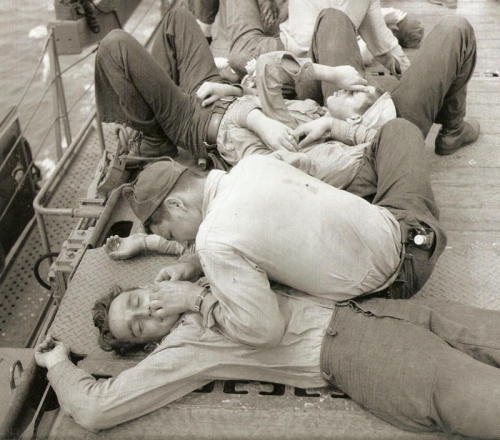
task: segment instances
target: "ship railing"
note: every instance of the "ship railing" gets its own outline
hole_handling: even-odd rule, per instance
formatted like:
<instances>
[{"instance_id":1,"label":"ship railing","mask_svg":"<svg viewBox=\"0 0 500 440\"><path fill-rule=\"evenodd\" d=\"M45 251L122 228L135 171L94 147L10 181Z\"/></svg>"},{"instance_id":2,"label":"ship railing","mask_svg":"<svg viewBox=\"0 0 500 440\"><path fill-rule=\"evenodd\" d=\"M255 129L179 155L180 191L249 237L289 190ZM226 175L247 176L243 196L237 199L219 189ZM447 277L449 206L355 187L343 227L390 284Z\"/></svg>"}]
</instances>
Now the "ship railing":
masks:
<instances>
[{"instance_id":1,"label":"ship railing","mask_svg":"<svg viewBox=\"0 0 500 440\"><path fill-rule=\"evenodd\" d=\"M68 108L63 80L63 76L85 60L94 55L97 49L97 43L89 48L84 55L62 70L60 65L54 29L51 27L43 44L42 50L35 69L15 107L19 108L25 99L33 89L33 85L42 68L44 57L49 55L51 79L43 90L39 99L28 117L12 147L0 165L0 172L6 167L9 160L14 153L18 144L26 140L26 132L41 111L46 111L43 104L48 94L52 92L52 109L54 116L45 129L35 149L22 174L16 177L17 185L14 192L7 202L5 207L0 214L0 222L6 215L14 200L28 179L31 186L35 187L37 183L34 179L34 172L37 168L36 163L42 154L48 150L47 141L54 132L54 142L52 146L55 150L56 164L50 175L45 179L33 202L36 222L38 227L44 252L49 255L52 251L46 224L46 216L61 216L79 218L97 218L102 210L93 205L82 205L75 207L57 207L49 206L52 191L61 181L70 164L85 143L86 135L92 126L96 128L101 150L105 150L105 140L102 124L95 105L79 128L77 134L73 135L70 116L77 106L95 88L92 81ZM149 6L130 32L133 34L158 2L151 0ZM160 24L157 23L144 45L149 46ZM176 0L162 3L161 8L172 6Z\"/></svg>"}]
</instances>

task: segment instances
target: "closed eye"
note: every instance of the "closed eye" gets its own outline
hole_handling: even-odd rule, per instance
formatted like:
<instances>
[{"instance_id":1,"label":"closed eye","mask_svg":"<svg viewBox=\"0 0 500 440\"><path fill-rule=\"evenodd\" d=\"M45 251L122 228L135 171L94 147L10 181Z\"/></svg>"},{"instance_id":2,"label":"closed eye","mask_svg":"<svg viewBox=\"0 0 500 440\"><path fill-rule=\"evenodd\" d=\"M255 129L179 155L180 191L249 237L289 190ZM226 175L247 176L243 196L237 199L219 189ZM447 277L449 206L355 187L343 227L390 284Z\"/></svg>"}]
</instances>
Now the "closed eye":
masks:
<instances>
[{"instance_id":1,"label":"closed eye","mask_svg":"<svg viewBox=\"0 0 500 440\"><path fill-rule=\"evenodd\" d=\"M134 308L138 308L140 305L140 300L139 295L135 294L132 301L132 304Z\"/></svg>"}]
</instances>

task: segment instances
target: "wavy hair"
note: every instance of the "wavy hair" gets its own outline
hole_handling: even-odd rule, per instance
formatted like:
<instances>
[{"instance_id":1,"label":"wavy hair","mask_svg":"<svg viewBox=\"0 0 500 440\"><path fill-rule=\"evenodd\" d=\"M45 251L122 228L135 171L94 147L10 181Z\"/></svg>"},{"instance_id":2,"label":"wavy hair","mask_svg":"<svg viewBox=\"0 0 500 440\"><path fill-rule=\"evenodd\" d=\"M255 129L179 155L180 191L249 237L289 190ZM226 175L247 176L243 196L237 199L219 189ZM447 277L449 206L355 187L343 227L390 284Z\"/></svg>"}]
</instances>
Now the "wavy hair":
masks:
<instances>
[{"instance_id":1,"label":"wavy hair","mask_svg":"<svg viewBox=\"0 0 500 440\"><path fill-rule=\"evenodd\" d=\"M133 287L124 289L117 285L113 285L107 294L97 300L92 309L93 325L99 329L98 345L105 351L114 351L122 356L130 353L139 351L150 352L157 346L157 342L151 342L144 344L133 343L125 340L117 339L111 332L109 326L109 309L114 299L122 293L142 288L140 287Z\"/></svg>"}]
</instances>

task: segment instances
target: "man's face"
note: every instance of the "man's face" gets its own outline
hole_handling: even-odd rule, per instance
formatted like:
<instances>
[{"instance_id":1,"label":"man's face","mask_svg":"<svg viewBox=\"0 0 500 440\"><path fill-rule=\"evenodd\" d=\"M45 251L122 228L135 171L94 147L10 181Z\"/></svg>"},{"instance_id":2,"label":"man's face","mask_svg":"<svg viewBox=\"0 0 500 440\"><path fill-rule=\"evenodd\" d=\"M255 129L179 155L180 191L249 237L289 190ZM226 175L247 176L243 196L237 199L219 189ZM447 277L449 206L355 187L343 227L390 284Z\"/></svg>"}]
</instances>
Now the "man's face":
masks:
<instances>
[{"instance_id":1,"label":"man's face","mask_svg":"<svg viewBox=\"0 0 500 440\"><path fill-rule=\"evenodd\" d=\"M116 339L139 344L145 343L157 340L168 334L172 327L179 318L179 314L171 312L165 305L162 299L165 294L159 286L152 286L123 292L114 299L111 304L108 313L109 327L111 332Z\"/></svg>"},{"instance_id":2,"label":"man's face","mask_svg":"<svg viewBox=\"0 0 500 440\"><path fill-rule=\"evenodd\" d=\"M191 210L187 211L178 208L174 206L170 206L163 204L151 216L147 225L150 231L154 234L159 235L168 240L175 240L180 242L191 241L195 239L202 220L201 213L195 212Z\"/></svg>"},{"instance_id":3,"label":"man's face","mask_svg":"<svg viewBox=\"0 0 500 440\"><path fill-rule=\"evenodd\" d=\"M368 86L368 92L363 92L359 91L355 92L344 90L340 90L333 93L327 100L327 107L331 115L332 116L338 119L345 120L349 118L360 116L364 113L364 109L366 109L374 103L378 97L376 87L372 86Z\"/></svg>"}]
</instances>

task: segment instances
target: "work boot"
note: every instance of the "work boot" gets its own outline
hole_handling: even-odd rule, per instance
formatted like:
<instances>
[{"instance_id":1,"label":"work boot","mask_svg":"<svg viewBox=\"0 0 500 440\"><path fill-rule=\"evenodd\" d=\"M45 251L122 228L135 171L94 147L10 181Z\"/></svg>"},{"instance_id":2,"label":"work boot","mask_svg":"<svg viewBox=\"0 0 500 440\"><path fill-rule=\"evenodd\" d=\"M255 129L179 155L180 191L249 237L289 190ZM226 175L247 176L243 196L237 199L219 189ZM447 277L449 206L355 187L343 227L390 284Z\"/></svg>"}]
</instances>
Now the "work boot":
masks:
<instances>
[{"instance_id":1,"label":"work boot","mask_svg":"<svg viewBox=\"0 0 500 440\"><path fill-rule=\"evenodd\" d=\"M468 121L463 121L459 128L451 129L442 128L438 134L435 143L435 153L439 155L448 155L452 154L459 149L467 145L476 141L479 135L480 129L480 123L476 120L472 120Z\"/></svg>"},{"instance_id":2,"label":"work boot","mask_svg":"<svg viewBox=\"0 0 500 440\"><path fill-rule=\"evenodd\" d=\"M149 136L139 132L137 132L131 139L129 142L129 155L147 158L151 158L165 156L174 157L177 153L177 148L166 138L162 138L154 136Z\"/></svg>"}]
</instances>

